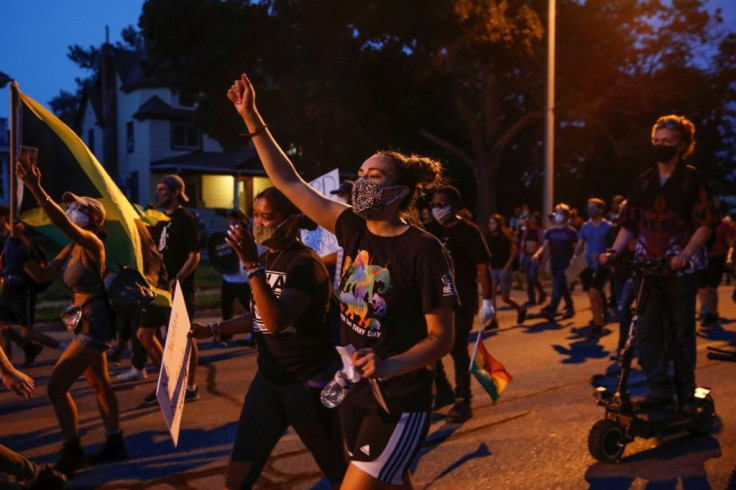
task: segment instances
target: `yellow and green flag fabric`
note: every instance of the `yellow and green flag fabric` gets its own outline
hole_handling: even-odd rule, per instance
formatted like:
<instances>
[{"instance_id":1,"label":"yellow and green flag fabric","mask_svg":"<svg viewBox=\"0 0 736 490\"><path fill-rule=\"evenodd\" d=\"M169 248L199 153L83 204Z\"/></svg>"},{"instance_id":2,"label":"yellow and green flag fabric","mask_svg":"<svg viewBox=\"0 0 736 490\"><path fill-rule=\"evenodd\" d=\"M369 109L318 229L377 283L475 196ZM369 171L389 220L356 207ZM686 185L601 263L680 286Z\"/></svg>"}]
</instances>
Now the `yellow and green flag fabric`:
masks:
<instances>
[{"instance_id":1,"label":"yellow and green flag fabric","mask_svg":"<svg viewBox=\"0 0 736 490\"><path fill-rule=\"evenodd\" d=\"M479 339L477 345L477 350L471 362L471 372L489 395L494 403L497 401L513 377L506 371L505 367L488 353L478 332Z\"/></svg>"},{"instance_id":2,"label":"yellow and green flag fabric","mask_svg":"<svg viewBox=\"0 0 736 490\"><path fill-rule=\"evenodd\" d=\"M150 275L150 266L144 258L148 250L141 250L153 241L140 234L147 233L142 212L132 205L95 156L76 133L63 122L37 102L20 91L16 86L12 87L17 100L14 122L20 144L38 147L38 166L41 172L41 182L48 194L58 204L64 192L69 191L79 195L92 197L101 201L106 211L106 227L110 236L105 241L108 265L116 271L115 260L142 272L157 291L157 304L171 305L170 293L157 287L157 281ZM19 219L26 224L33 227L62 246L69 242L68 238L52 225L43 211L29 193L22 194L22 183L18 188Z\"/></svg>"}]
</instances>

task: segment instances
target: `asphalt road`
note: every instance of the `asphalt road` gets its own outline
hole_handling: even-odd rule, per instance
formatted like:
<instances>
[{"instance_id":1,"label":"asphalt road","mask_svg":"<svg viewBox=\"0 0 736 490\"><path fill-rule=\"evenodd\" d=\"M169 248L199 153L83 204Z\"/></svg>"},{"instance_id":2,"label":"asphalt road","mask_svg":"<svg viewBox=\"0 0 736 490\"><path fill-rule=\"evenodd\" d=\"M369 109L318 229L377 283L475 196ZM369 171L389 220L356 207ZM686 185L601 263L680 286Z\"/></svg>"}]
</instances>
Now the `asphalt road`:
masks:
<instances>
[{"instance_id":1,"label":"asphalt road","mask_svg":"<svg viewBox=\"0 0 736 490\"><path fill-rule=\"evenodd\" d=\"M609 325L601 340L586 339L589 311L587 297L578 290L574 294L578 316L555 324L532 317L522 325L514 325L515 312L500 310L500 329L483 335L488 350L504 365L514 378L496 405L474 380L473 418L463 424L446 424L442 410L433 417L430 432L415 469L414 482L418 488L456 489L475 488L523 489L623 489L628 488L685 489L724 488L736 460L736 365L706 360L705 347L736 345L736 304L730 299L732 287L721 287L721 327L698 332L698 383L712 388L718 415L713 433L705 436L638 440L628 445L620 464L598 464L587 451L587 439L591 426L603 416L603 410L595 405L592 395L595 386L615 384L615 365L608 359L617 339L617 325ZM143 398L155 388L156 373L150 371L147 380L115 384L130 461L85 469L69 482L68 488L141 489L222 489L224 471L244 395L257 366L255 350L232 342L228 348L209 342L200 342L200 365L197 371L201 400L185 405L179 446L174 448L158 406L143 406ZM46 349L27 373L36 379L36 392L29 402L3 391L0 395L0 442L39 462L53 462L62 440L45 390L57 353ZM312 458L292 431L287 432L277 446L259 482L260 487L296 488L328 488ZM72 392L78 404L83 446L91 452L101 445L105 435L93 397L83 378L74 384ZM635 394L644 393L643 374L635 369L629 384ZM60 327L47 326L43 329L63 339L69 336ZM129 366L126 359L111 371L114 376ZM12 483L0 483L0 489L16 488ZM517 299L523 299L520 291L512 292Z\"/></svg>"}]
</instances>

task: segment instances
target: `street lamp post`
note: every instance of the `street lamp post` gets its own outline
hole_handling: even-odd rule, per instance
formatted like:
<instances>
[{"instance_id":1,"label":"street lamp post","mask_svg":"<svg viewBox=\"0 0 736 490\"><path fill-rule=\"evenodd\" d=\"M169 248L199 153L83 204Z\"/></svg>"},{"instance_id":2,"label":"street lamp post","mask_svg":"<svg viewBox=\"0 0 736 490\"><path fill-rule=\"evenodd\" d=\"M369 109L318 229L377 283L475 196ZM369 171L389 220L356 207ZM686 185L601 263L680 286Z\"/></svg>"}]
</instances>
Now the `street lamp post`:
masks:
<instances>
[{"instance_id":1,"label":"street lamp post","mask_svg":"<svg viewBox=\"0 0 736 490\"><path fill-rule=\"evenodd\" d=\"M543 201L544 216L549 216L553 210L554 202L554 125L555 121L554 117L555 97L554 89L555 75L555 37L556 15L556 0L548 0L548 49L546 93L545 130L544 186Z\"/></svg>"}]
</instances>

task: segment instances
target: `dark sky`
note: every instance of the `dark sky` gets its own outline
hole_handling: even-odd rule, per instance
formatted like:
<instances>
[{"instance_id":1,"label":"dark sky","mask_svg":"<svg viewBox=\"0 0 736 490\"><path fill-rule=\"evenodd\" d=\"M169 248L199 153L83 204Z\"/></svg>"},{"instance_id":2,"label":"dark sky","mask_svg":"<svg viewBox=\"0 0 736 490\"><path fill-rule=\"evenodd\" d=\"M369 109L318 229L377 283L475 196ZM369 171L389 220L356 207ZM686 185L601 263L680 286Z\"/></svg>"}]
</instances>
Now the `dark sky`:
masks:
<instances>
[{"instance_id":1,"label":"dark sky","mask_svg":"<svg viewBox=\"0 0 736 490\"><path fill-rule=\"evenodd\" d=\"M0 7L1 16L3 21L0 30L0 70L17 80L22 91L48 108L48 102L62 90L75 91L75 78L88 75L67 58L68 45L78 44L87 47L91 45L99 46L105 39L105 26L110 26L110 42L120 41L120 33L125 26L137 24L144 0L4 0ZM736 26L736 0L710 0L713 10L717 6L723 9L726 26L733 30ZM0 117L8 117L9 94L7 88L0 90Z\"/></svg>"}]
</instances>

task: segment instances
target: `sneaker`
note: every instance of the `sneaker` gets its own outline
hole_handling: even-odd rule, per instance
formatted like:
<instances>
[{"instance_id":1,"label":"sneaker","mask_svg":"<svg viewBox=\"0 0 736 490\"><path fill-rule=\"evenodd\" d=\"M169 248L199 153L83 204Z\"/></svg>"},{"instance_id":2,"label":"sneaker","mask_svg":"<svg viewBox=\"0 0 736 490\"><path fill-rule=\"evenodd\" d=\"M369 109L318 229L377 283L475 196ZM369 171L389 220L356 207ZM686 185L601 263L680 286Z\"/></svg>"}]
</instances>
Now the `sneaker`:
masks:
<instances>
[{"instance_id":1,"label":"sneaker","mask_svg":"<svg viewBox=\"0 0 736 490\"><path fill-rule=\"evenodd\" d=\"M497 329L499 328L498 320L494 317L492 320L485 325L483 330L486 331Z\"/></svg>"},{"instance_id":2,"label":"sneaker","mask_svg":"<svg viewBox=\"0 0 736 490\"><path fill-rule=\"evenodd\" d=\"M566 310L562 317L564 319L569 319L574 317L575 315L575 310L573 309L566 309Z\"/></svg>"},{"instance_id":3,"label":"sneaker","mask_svg":"<svg viewBox=\"0 0 736 490\"><path fill-rule=\"evenodd\" d=\"M548 320L550 322L554 322L556 314L546 307L541 309L539 315L544 318Z\"/></svg>"},{"instance_id":4,"label":"sneaker","mask_svg":"<svg viewBox=\"0 0 736 490\"><path fill-rule=\"evenodd\" d=\"M153 390L153 391L144 397L144 403L147 404L152 404L157 402L156 391L157 390Z\"/></svg>"},{"instance_id":5,"label":"sneaker","mask_svg":"<svg viewBox=\"0 0 736 490\"><path fill-rule=\"evenodd\" d=\"M139 369L134 366L131 366L130 369L118 375L118 380L122 382L133 381L138 380L142 380L147 378L147 372L145 367Z\"/></svg>"},{"instance_id":6,"label":"sneaker","mask_svg":"<svg viewBox=\"0 0 736 490\"><path fill-rule=\"evenodd\" d=\"M87 462L84 454L78 440L70 442L65 442L62 447L59 460L56 464L53 469L63 474L69 479L78 470L86 466Z\"/></svg>"},{"instance_id":7,"label":"sneaker","mask_svg":"<svg viewBox=\"0 0 736 490\"><path fill-rule=\"evenodd\" d=\"M54 469L49 465L42 466L42 468L34 482L31 484L22 486L28 490L59 490L63 488L67 481L67 477L62 473Z\"/></svg>"},{"instance_id":8,"label":"sneaker","mask_svg":"<svg viewBox=\"0 0 736 490\"><path fill-rule=\"evenodd\" d=\"M448 406L454 402L455 398L454 394L451 389L443 390L442 392L435 395L433 410L438 410L443 407Z\"/></svg>"},{"instance_id":9,"label":"sneaker","mask_svg":"<svg viewBox=\"0 0 736 490\"><path fill-rule=\"evenodd\" d=\"M597 325L592 325L589 333L588 336L589 339L599 339L602 335L603 328L601 326Z\"/></svg>"},{"instance_id":10,"label":"sneaker","mask_svg":"<svg viewBox=\"0 0 736 490\"><path fill-rule=\"evenodd\" d=\"M117 461L123 461L129 458L128 453L123 440L122 432L118 431L117 433L109 434L102 448L95 453L89 456L89 462L94 465Z\"/></svg>"},{"instance_id":11,"label":"sneaker","mask_svg":"<svg viewBox=\"0 0 736 490\"><path fill-rule=\"evenodd\" d=\"M526 307L534 306L537 304L536 302L532 300L529 300L522 304L524 305L521 306Z\"/></svg>"},{"instance_id":12,"label":"sneaker","mask_svg":"<svg viewBox=\"0 0 736 490\"><path fill-rule=\"evenodd\" d=\"M112 366L119 366L122 358L127 346L127 342L119 342L116 346L109 349L106 352L108 364Z\"/></svg>"},{"instance_id":13,"label":"sneaker","mask_svg":"<svg viewBox=\"0 0 736 490\"><path fill-rule=\"evenodd\" d=\"M622 358L622 349L620 348L616 348L612 353L609 358L609 360L617 362L621 362Z\"/></svg>"},{"instance_id":14,"label":"sneaker","mask_svg":"<svg viewBox=\"0 0 736 490\"><path fill-rule=\"evenodd\" d=\"M195 401L200 399L200 397L198 393L198 387L195 385L194 387L186 386L185 402L190 402Z\"/></svg>"},{"instance_id":15,"label":"sneaker","mask_svg":"<svg viewBox=\"0 0 736 490\"><path fill-rule=\"evenodd\" d=\"M517 324L523 324L525 320L527 315L527 311L526 307L521 307L518 312L517 315Z\"/></svg>"},{"instance_id":16,"label":"sneaker","mask_svg":"<svg viewBox=\"0 0 736 490\"><path fill-rule=\"evenodd\" d=\"M447 422L454 423L462 423L466 421L472 417L472 411L469 399L458 399L455 404L448 412L446 416Z\"/></svg>"},{"instance_id":17,"label":"sneaker","mask_svg":"<svg viewBox=\"0 0 736 490\"><path fill-rule=\"evenodd\" d=\"M24 350L25 355L25 359L22 365L23 368L27 368L31 366L37 357L43 349L43 345L33 342L28 342L23 345L22 349Z\"/></svg>"}]
</instances>

